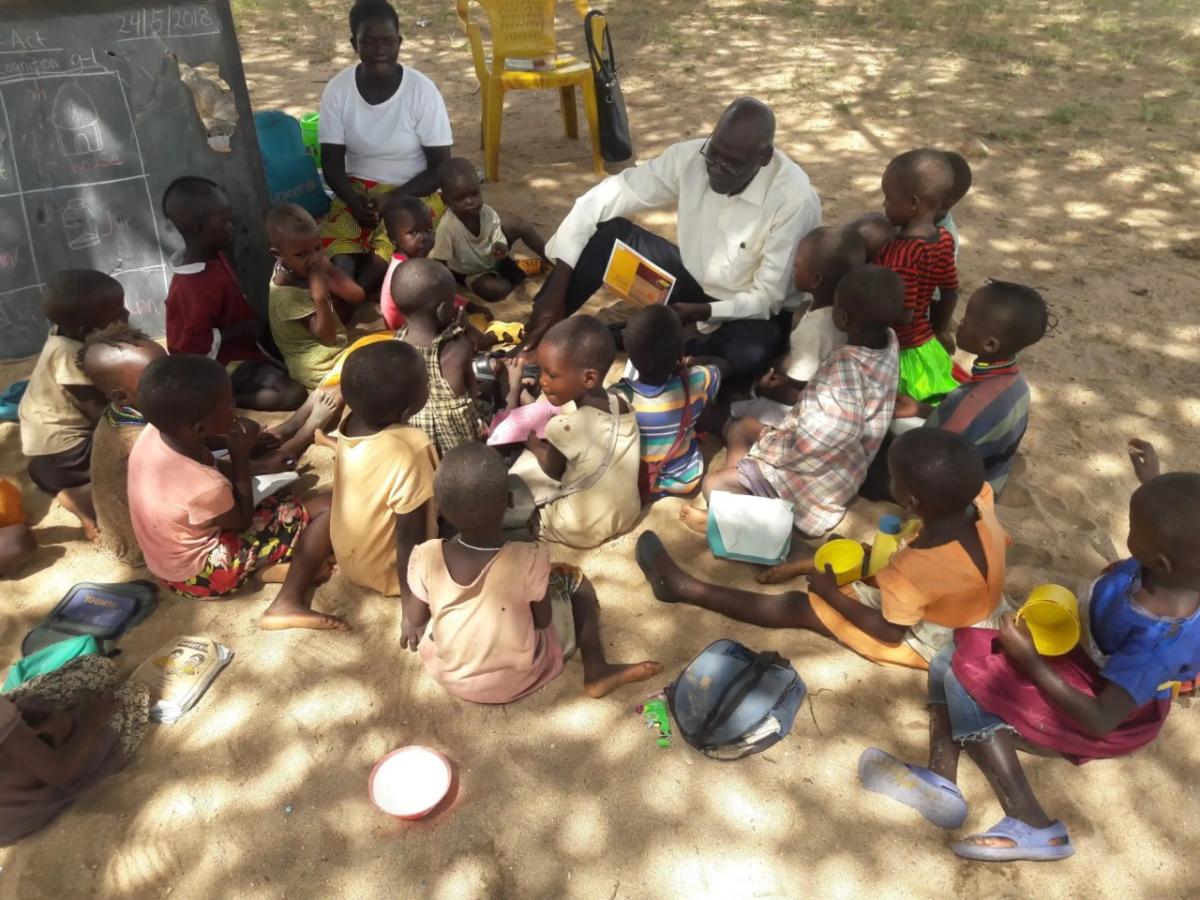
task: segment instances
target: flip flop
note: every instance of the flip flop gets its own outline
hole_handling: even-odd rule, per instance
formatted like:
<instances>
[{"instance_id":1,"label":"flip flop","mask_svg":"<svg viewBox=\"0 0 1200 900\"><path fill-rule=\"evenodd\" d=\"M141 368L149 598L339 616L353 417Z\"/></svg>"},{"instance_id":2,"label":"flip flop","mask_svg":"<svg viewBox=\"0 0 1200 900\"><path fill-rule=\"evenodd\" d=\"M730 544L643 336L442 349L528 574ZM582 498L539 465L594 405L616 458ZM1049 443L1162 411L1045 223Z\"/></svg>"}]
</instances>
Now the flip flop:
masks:
<instances>
[{"instance_id":1,"label":"flip flop","mask_svg":"<svg viewBox=\"0 0 1200 900\"><path fill-rule=\"evenodd\" d=\"M1020 860L1039 861L1053 861L1071 856L1074 852L1066 827L1061 821L1056 821L1046 828L1035 828L1020 820L1006 816L986 832L969 836L973 838L1004 838L1015 842L1013 847L989 847L963 842L953 843L950 848L956 855L970 860L999 862ZM1057 844L1049 843L1055 839L1064 839L1065 843Z\"/></svg>"},{"instance_id":2,"label":"flip flop","mask_svg":"<svg viewBox=\"0 0 1200 900\"><path fill-rule=\"evenodd\" d=\"M661 541L653 531L645 531L637 540L635 550L635 559L644 576L649 584L656 599L665 603L674 603L678 601L668 595L665 584L661 576L654 571L652 559L654 555L667 552Z\"/></svg>"},{"instance_id":3,"label":"flip flop","mask_svg":"<svg viewBox=\"0 0 1200 900\"><path fill-rule=\"evenodd\" d=\"M967 804L959 788L950 781L926 768L907 764L881 749L871 748L864 751L859 760L858 771L860 781L867 790L884 795L919 811L930 822L942 828L953 829L960 827L967 817Z\"/></svg>"},{"instance_id":4,"label":"flip flop","mask_svg":"<svg viewBox=\"0 0 1200 900\"><path fill-rule=\"evenodd\" d=\"M521 323L493 321L483 329L483 333L497 337L497 345L517 345L524 339L524 325Z\"/></svg>"}]
</instances>

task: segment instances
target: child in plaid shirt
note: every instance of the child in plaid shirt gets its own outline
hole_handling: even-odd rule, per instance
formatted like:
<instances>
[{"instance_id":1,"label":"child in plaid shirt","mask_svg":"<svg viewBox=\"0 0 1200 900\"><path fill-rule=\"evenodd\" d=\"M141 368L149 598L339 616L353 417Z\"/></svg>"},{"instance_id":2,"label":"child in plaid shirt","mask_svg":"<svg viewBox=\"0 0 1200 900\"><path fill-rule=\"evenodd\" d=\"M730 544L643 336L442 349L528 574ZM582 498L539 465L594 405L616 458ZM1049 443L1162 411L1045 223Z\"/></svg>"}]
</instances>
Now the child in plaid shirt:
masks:
<instances>
[{"instance_id":1,"label":"child in plaid shirt","mask_svg":"<svg viewBox=\"0 0 1200 900\"><path fill-rule=\"evenodd\" d=\"M444 265L429 259L411 259L394 270L390 287L391 295L397 307L405 317L405 322L395 336L416 348L425 360L429 379L429 398L424 407L410 418L409 424L423 429L434 443L440 457L462 444L481 439L484 431L482 422L475 408L474 346L458 319L455 308L456 287L453 276Z\"/></svg>"},{"instance_id":2,"label":"child in plaid shirt","mask_svg":"<svg viewBox=\"0 0 1200 900\"><path fill-rule=\"evenodd\" d=\"M881 267L866 265L851 270L840 280L835 294L833 320L846 335L847 344L832 351L812 377L796 404L778 427L770 427L752 418L735 419L726 430L727 447L726 468L709 472L702 485L706 500L713 490L783 499L793 502L796 528L807 537L820 537L838 525L859 487L891 421L895 401L898 367L897 339L890 326L900 314L905 289L898 275ZM707 513L689 506L680 513L685 525L702 532L707 528Z\"/></svg>"}]
</instances>

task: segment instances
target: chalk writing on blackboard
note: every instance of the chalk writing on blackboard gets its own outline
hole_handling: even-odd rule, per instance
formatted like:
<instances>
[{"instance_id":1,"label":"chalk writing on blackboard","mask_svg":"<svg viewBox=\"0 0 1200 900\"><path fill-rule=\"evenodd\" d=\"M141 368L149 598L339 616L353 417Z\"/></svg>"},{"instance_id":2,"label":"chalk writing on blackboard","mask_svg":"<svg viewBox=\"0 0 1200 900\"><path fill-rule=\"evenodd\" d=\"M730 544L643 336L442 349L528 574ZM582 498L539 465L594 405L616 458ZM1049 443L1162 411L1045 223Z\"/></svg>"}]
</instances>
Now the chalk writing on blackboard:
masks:
<instances>
[{"instance_id":1,"label":"chalk writing on blackboard","mask_svg":"<svg viewBox=\"0 0 1200 900\"><path fill-rule=\"evenodd\" d=\"M44 277L36 268L35 248L60 247L54 266L98 269L115 275L140 273L138 287L145 290L151 277L157 284L150 296L162 297L167 285L166 267L158 237L157 215L128 98L117 72L103 71L42 75L36 81L0 83L0 162L13 177L0 181L0 212L11 209L10 224L0 230L0 298L40 289ZM12 142L12 122L22 122L22 141ZM0 319L17 315L9 303ZM85 64L95 65L94 56L88 54ZM32 266L21 265L27 258Z\"/></svg>"},{"instance_id":2,"label":"chalk writing on blackboard","mask_svg":"<svg viewBox=\"0 0 1200 900\"><path fill-rule=\"evenodd\" d=\"M11 2L0 2L0 132L0 358L9 359L35 353L43 344L48 324L39 311L42 285L52 272L65 268L88 268L107 272L122 281L133 322L155 335L163 334L165 296L171 273L164 260L178 237L161 227L157 199L169 181L181 174L203 172L228 186L241 224L237 268L256 304L265 300L266 247L254 224L262 219L263 189L252 132L234 130L249 108L228 0L170 0L160 5L132 0L49 1L18 0L19 14L7 15ZM193 77L198 71L220 88L202 104ZM223 140L228 154L212 154L213 142Z\"/></svg>"},{"instance_id":3,"label":"chalk writing on blackboard","mask_svg":"<svg viewBox=\"0 0 1200 900\"><path fill-rule=\"evenodd\" d=\"M212 9L206 6L198 5L134 9L117 15L117 41L131 41L161 38L181 38L220 34L221 27Z\"/></svg>"},{"instance_id":4,"label":"chalk writing on blackboard","mask_svg":"<svg viewBox=\"0 0 1200 900\"><path fill-rule=\"evenodd\" d=\"M75 82L66 82L56 92L52 109L51 118L56 131L60 150L66 156L96 153L104 149L100 128L99 114L89 94Z\"/></svg>"}]
</instances>

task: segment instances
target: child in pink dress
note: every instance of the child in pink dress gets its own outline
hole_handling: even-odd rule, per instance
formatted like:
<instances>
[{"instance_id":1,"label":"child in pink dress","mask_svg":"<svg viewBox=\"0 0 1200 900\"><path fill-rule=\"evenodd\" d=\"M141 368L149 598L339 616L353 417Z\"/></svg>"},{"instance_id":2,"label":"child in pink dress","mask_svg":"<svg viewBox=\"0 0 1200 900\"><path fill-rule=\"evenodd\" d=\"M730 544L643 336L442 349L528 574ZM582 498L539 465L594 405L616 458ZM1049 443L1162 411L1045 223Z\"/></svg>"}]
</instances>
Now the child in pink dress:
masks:
<instances>
[{"instance_id":1,"label":"child in pink dress","mask_svg":"<svg viewBox=\"0 0 1200 900\"><path fill-rule=\"evenodd\" d=\"M138 383L140 410L147 422L128 460L128 498L132 529L150 570L176 594L197 599L218 599L233 593L259 571L276 570L274 580L283 579L279 593L260 619L261 629L304 628L346 630L350 626L341 618L312 611L309 589L330 572L329 494L317 496L304 503L275 495L255 505L248 459L258 431L235 416L231 381L223 365L206 357L185 354L160 358L147 366ZM223 470L206 444L216 438L230 451L227 467Z\"/></svg>"}]
</instances>

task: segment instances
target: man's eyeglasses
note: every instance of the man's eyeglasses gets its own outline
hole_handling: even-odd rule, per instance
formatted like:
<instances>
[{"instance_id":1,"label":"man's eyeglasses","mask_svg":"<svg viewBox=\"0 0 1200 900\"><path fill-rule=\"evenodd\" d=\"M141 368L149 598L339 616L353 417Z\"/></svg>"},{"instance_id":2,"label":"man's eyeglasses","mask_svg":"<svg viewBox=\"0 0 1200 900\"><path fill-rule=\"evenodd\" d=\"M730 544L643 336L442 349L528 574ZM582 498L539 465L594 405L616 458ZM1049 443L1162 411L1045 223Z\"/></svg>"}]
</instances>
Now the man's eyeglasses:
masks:
<instances>
[{"instance_id":1,"label":"man's eyeglasses","mask_svg":"<svg viewBox=\"0 0 1200 900\"><path fill-rule=\"evenodd\" d=\"M707 164L722 174L731 177L744 175L758 165L756 160L738 163L732 163L708 151L708 146L711 138L705 140L699 151L700 155L704 158Z\"/></svg>"}]
</instances>

